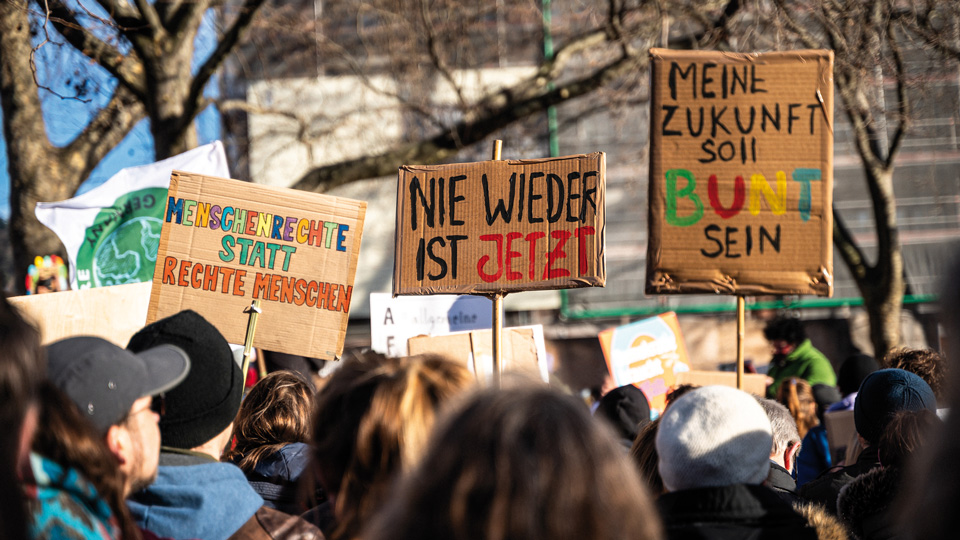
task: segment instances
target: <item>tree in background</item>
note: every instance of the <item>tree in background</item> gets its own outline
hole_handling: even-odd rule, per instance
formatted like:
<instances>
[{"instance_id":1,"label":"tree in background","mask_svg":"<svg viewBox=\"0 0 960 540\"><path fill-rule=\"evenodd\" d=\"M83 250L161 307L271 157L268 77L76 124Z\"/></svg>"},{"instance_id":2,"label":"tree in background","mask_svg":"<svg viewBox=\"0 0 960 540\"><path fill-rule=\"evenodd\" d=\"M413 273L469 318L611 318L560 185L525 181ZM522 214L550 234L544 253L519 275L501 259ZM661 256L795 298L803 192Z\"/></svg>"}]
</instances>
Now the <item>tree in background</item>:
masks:
<instances>
[{"instance_id":1,"label":"tree in background","mask_svg":"<svg viewBox=\"0 0 960 540\"><path fill-rule=\"evenodd\" d=\"M834 245L858 285L870 323L870 337L878 358L901 341L900 315L906 287L894 188L894 172L898 157L915 115L913 102L925 73L909 68L908 57L948 61L950 51L957 52L960 9L956 4L919 0L908 2L893 0L807 0L795 1L775 0L772 4L758 3L745 25L757 28L756 21L763 21L763 31L743 31L744 42L779 49L802 47L832 49L835 54L834 79L838 104L851 125L856 152L860 159L870 201L877 245L872 260L846 227L842 215L834 208Z\"/></svg>"},{"instance_id":2,"label":"tree in background","mask_svg":"<svg viewBox=\"0 0 960 540\"><path fill-rule=\"evenodd\" d=\"M97 165L143 118L149 119L156 159L163 159L197 146L194 118L212 102L203 91L228 54L236 47L264 0L244 0L242 4L220 8L224 26L218 31L211 53L196 66L194 48L202 22L219 3L211 0L157 1L98 0L90 9L80 2L34 2L11 0L0 2L0 96L11 186L10 226L18 288L22 289L25 272L35 256L63 252L57 237L35 219L34 208L38 201L56 201L71 198ZM76 136L64 145L55 145L44 114L51 114L50 100L81 100L94 102L89 119ZM89 96L88 84L95 76L71 66L55 65L76 58L65 52L66 47L82 54L90 65L103 70L113 81L101 86L105 94ZM62 88L73 86L74 95L63 95ZM62 78L74 77L68 86Z\"/></svg>"}]
</instances>

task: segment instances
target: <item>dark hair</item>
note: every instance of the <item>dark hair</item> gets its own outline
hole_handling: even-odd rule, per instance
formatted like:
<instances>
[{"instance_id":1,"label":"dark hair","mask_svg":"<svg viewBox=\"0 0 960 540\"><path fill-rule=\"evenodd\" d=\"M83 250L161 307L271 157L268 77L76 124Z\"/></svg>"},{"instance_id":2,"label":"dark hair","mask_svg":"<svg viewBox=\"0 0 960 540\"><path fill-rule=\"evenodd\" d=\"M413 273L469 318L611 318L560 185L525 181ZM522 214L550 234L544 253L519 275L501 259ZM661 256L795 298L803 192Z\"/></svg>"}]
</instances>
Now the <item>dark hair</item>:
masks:
<instances>
[{"instance_id":1,"label":"dark hair","mask_svg":"<svg viewBox=\"0 0 960 540\"><path fill-rule=\"evenodd\" d=\"M942 393L946 376L947 366L945 358L937 351L930 349L897 348L890 351L884 358L884 366L888 368L897 368L909 371L921 377L930 386L939 402L942 398Z\"/></svg>"},{"instance_id":2,"label":"dark hair","mask_svg":"<svg viewBox=\"0 0 960 540\"><path fill-rule=\"evenodd\" d=\"M664 492L663 482L659 472L659 456L655 444L660 418L657 418L643 426L633 443L630 453L632 459L640 475L646 486L652 494L658 495Z\"/></svg>"},{"instance_id":3,"label":"dark hair","mask_svg":"<svg viewBox=\"0 0 960 540\"><path fill-rule=\"evenodd\" d=\"M675 401L685 394L700 387L699 385L684 383L685 384L680 384L673 387L666 393L666 401L664 409L665 410Z\"/></svg>"},{"instance_id":4,"label":"dark hair","mask_svg":"<svg viewBox=\"0 0 960 540\"><path fill-rule=\"evenodd\" d=\"M926 442L935 428L940 424L939 418L931 411L923 409L912 411L900 411L894 414L880 437L878 444L878 455L882 466L903 466L913 453L921 448Z\"/></svg>"},{"instance_id":5,"label":"dark hair","mask_svg":"<svg viewBox=\"0 0 960 540\"><path fill-rule=\"evenodd\" d=\"M583 404L544 386L479 391L440 424L420 465L405 478L372 527L364 533L365 540L568 540L657 539L661 533L657 513L637 474L610 433L591 418Z\"/></svg>"},{"instance_id":6,"label":"dark hair","mask_svg":"<svg viewBox=\"0 0 960 540\"><path fill-rule=\"evenodd\" d=\"M310 418L312 398L312 392L308 383L296 373L288 371L277 371L267 375L252 388L242 403L236 418L233 432L236 442L235 447L222 457L220 461L236 463L246 474L252 472L260 460L275 453L288 444L309 441Z\"/></svg>"},{"instance_id":7,"label":"dark hair","mask_svg":"<svg viewBox=\"0 0 960 540\"><path fill-rule=\"evenodd\" d=\"M390 484L401 470L412 466L420 457L440 406L473 382L474 378L465 366L434 355L399 358L390 358L374 353L367 353L343 363L316 397L312 436L318 476L323 489L331 496L336 496L335 513L337 526L329 537L333 540L357 538L361 528L386 498Z\"/></svg>"},{"instance_id":8,"label":"dark hair","mask_svg":"<svg viewBox=\"0 0 960 540\"><path fill-rule=\"evenodd\" d=\"M0 382L0 423L5 433L0 439L0 486L6 486L0 492L0 528L5 536L14 539L27 538L29 518L22 490L14 487L20 485L17 468L20 457L21 432L27 411L36 404L38 388L44 376L45 362L38 331L22 317L18 311L4 296L0 295Z\"/></svg>"},{"instance_id":9,"label":"dark hair","mask_svg":"<svg viewBox=\"0 0 960 540\"><path fill-rule=\"evenodd\" d=\"M75 470L95 487L98 495L110 508L119 525L122 538L126 540L140 540L140 533L126 505L124 493L124 478L116 458L110 451L101 435L89 420L85 418L68 396L51 383L43 382L40 388L41 411L40 422L42 429L38 429L33 444L33 450L61 466L64 470L71 469Z\"/></svg>"},{"instance_id":10,"label":"dark hair","mask_svg":"<svg viewBox=\"0 0 960 540\"><path fill-rule=\"evenodd\" d=\"M764 335L768 341L783 340L793 345L798 345L806 339L806 334L802 323L798 318L781 316L768 322L764 329Z\"/></svg>"}]
</instances>

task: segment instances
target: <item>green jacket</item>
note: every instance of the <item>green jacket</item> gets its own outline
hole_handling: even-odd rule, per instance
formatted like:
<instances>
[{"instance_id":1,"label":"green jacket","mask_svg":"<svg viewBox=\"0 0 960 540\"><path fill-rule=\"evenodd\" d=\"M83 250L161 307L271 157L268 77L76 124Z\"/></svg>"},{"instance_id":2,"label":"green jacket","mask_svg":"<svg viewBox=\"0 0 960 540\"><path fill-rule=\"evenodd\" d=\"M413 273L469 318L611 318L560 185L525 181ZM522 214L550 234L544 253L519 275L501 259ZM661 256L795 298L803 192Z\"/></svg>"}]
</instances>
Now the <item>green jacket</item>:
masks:
<instances>
[{"instance_id":1,"label":"green jacket","mask_svg":"<svg viewBox=\"0 0 960 540\"><path fill-rule=\"evenodd\" d=\"M812 386L817 384L836 385L836 376L830 361L806 339L785 357L776 358L770 363L767 375L773 378L773 382L767 389L767 396L773 399L776 395L776 391L782 381L790 377L795 377L805 380Z\"/></svg>"}]
</instances>

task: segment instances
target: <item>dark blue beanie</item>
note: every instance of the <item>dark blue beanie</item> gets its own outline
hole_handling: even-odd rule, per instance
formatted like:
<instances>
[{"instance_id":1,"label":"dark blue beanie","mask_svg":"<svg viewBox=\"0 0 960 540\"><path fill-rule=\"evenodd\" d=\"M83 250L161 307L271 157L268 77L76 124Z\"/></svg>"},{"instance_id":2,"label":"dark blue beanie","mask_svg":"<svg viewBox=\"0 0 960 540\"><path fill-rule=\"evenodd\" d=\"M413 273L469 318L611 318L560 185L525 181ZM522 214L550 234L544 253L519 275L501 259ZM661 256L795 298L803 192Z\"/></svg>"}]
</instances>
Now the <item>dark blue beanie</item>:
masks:
<instances>
[{"instance_id":1,"label":"dark blue beanie","mask_svg":"<svg viewBox=\"0 0 960 540\"><path fill-rule=\"evenodd\" d=\"M924 409L936 412L936 399L929 385L918 375L901 369L883 369L872 373L864 379L859 389L854 408L855 425L858 433L870 444L877 443L894 414L901 411L914 411Z\"/></svg>"}]
</instances>

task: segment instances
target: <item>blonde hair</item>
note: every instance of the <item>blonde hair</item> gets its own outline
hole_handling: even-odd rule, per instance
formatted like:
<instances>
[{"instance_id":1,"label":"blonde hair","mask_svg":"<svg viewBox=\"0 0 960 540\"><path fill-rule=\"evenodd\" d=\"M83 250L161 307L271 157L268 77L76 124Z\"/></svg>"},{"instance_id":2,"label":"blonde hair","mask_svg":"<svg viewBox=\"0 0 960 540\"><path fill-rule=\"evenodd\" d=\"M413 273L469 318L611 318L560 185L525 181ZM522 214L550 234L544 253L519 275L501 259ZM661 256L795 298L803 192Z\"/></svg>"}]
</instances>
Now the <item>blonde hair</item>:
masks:
<instances>
[{"instance_id":1,"label":"blonde hair","mask_svg":"<svg viewBox=\"0 0 960 540\"><path fill-rule=\"evenodd\" d=\"M817 405L813 393L811 385L806 380L790 377L781 382L778 388L776 400L786 406L797 425L798 433L802 441L808 431L819 424L819 420L816 414Z\"/></svg>"},{"instance_id":2,"label":"blonde hair","mask_svg":"<svg viewBox=\"0 0 960 540\"><path fill-rule=\"evenodd\" d=\"M388 358L372 352L345 362L317 395L312 436L319 480L328 494L337 497L334 511L338 524L330 536L331 540L356 538L361 528L385 498L389 485L400 471L415 465L422 453L440 406L473 382L473 376L464 366L434 355L399 358Z\"/></svg>"},{"instance_id":3,"label":"blonde hair","mask_svg":"<svg viewBox=\"0 0 960 540\"><path fill-rule=\"evenodd\" d=\"M289 443L308 442L309 437L312 392L308 383L295 373L288 371L277 371L269 374L257 383L242 402L235 421L233 434L236 439L236 446L224 455L220 461L236 463L246 474L252 472L260 460L275 453Z\"/></svg>"}]
</instances>

